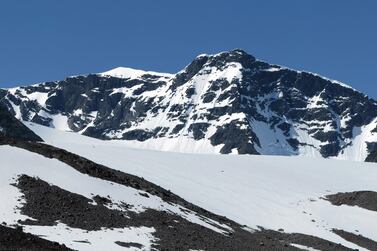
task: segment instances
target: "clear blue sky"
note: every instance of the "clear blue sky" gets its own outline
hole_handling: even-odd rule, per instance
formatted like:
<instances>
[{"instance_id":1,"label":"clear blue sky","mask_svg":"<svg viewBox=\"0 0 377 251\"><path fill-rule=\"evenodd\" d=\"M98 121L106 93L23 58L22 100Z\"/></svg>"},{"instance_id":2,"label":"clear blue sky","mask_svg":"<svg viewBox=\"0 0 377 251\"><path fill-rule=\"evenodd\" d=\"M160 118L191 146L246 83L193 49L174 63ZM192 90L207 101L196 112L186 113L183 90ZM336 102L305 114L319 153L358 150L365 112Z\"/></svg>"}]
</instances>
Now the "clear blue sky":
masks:
<instances>
[{"instance_id":1,"label":"clear blue sky","mask_svg":"<svg viewBox=\"0 0 377 251\"><path fill-rule=\"evenodd\" d=\"M0 0L0 88L49 80L59 80L67 76L93 72L100 72L119 66L124 66L164 72L175 72L181 69L199 53L214 53L235 48L242 48L259 59L297 69L315 72L347 83L372 97L377 98L377 0L262 0L258 1L248 0L241 1L203 0L180 1L174 0L139 0L135 1L117 0L96 1L92 0Z\"/></svg>"}]
</instances>

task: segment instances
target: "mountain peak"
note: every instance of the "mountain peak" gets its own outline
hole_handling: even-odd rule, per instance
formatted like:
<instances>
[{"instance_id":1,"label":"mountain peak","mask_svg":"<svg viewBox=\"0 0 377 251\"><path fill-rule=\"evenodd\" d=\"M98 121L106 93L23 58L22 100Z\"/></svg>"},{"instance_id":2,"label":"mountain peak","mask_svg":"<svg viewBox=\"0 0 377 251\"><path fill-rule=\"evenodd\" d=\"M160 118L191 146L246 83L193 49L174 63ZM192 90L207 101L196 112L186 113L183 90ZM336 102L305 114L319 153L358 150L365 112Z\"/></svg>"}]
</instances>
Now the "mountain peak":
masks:
<instances>
[{"instance_id":1,"label":"mountain peak","mask_svg":"<svg viewBox=\"0 0 377 251\"><path fill-rule=\"evenodd\" d=\"M240 48L236 48L232 50L230 50L230 53L236 53L242 55L251 55L249 54L244 50Z\"/></svg>"},{"instance_id":2,"label":"mountain peak","mask_svg":"<svg viewBox=\"0 0 377 251\"><path fill-rule=\"evenodd\" d=\"M251 68L254 62L255 63L256 62L256 58L248 53L241 49L235 49L233 50L227 51L212 55L209 56L209 61L212 61L208 64L211 66L222 66L225 64L234 62L239 63L244 67L247 68Z\"/></svg>"},{"instance_id":3,"label":"mountain peak","mask_svg":"<svg viewBox=\"0 0 377 251\"><path fill-rule=\"evenodd\" d=\"M189 152L290 155L298 155L346 158L356 160L364 160L369 152L377 149L377 110L377 103L364 95L349 88L342 87L339 82L333 81L312 73L297 71L260 61L239 48L212 55L201 54L181 71L173 75L123 67L119 67L93 76L82 76L78 79L71 78L61 81L33 86L16 88L0 91L1 103L21 119L57 128L64 128L90 136L105 139L121 139L147 148Z\"/></svg>"}]
</instances>

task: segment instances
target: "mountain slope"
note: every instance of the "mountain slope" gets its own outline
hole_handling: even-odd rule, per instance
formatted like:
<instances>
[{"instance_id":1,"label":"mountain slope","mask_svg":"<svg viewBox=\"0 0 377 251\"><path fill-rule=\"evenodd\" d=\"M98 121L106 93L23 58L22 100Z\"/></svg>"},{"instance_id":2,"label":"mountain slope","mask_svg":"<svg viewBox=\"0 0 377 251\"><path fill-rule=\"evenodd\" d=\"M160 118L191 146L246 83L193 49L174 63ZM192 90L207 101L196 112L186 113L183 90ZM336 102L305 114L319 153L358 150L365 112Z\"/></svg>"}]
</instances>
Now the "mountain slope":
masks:
<instances>
[{"instance_id":1,"label":"mountain slope","mask_svg":"<svg viewBox=\"0 0 377 251\"><path fill-rule=\"evenodd\" d=\"M0 91L1 101L17 118L68 131L74 131L86 135L102 139L119 139L124 140L134 147L184 152L253 154L272 155L298 155L320 157L328 157L364 161L369 153L377 149L377 102L345 85L310 73L297 71L259 61L240 49L214 55L200 55L184 69L176 74L148 72L126 68L119 68L103 73L72 77L62 81L48 82L31 86L14 88Z\"/></svg>"},{"instance_id":2,"label":"mountain slope","mask_svg":"<svg viewBox=\"0 0 377 251\"><path fill-rule=\"evenodd\" d=\"M77 250L205 250L297 250L310 248L340 251L350 251L352 247L362 250L357 243L364 238L348 241L333 234L332 238L307 235L299 231L295 233L263 229L262 227L251 228L210 212L189 202L167 190L142 178L98 164L73 153L42 143L3 138L0 142L0 156L7 156L2 161L2 174L0 178L1 197L0 204L0 250L29 250L35 247L36 250L65 250L69 248ZM105 142L74 134L62 132L29 124L31 128L36 129L48 142L52 137L56 143L70 142L74 144L82 144L82 149L95 149ZM143 159L130 158L122 164L131 167L138 162L145 167L151 167L150 171L158 176L161 172L170 179L168 173L156 167L167 159L164 153L159 153L158 161L154 163L148 161L148 151ZM358 225L363 233L370 235L364 225ZM116 156L104 151L108 156L107 160ZM120 147L126 152L136 150ZM344 245L330 241L334 238ZM353 233L342 230L353 238ZM115 163L121 164L118 158ZM185 173L186 179L191 178ZM27 238L17 242L22 237Z\"/></svg>"},{"instance_id":3,"label":"mountain slope","mask_svg":"<svg viewBox=\"0 0 377 251\"><path fill-rule=\"evenodd\" d=\"M361 235L366 238L376 241L376 211L370 210L377 207L366 207L355 200L351 203L343 202L340 193L364 191L377 191L377 187L374 181L377 177L377 170L374 164L334 160L324 160L299 157L245 156L222 156L216 155L171 153L128 148L124 146L124 142L104 141L28 123L29 127L42 137L44 141L120 171L142 177L173 192L184 199L219 215L223 215L241 225L257 230L262 228L277 231L283 229L286 234L298 233L307 236L314 236L360 250L366 250L337 234L333 229L340 229L352 235ZM333 250L329 247L319 247L305 242L300 244L323 250ZM372 196L368 201L373 202Z\"/></svg>"}]
</instances>

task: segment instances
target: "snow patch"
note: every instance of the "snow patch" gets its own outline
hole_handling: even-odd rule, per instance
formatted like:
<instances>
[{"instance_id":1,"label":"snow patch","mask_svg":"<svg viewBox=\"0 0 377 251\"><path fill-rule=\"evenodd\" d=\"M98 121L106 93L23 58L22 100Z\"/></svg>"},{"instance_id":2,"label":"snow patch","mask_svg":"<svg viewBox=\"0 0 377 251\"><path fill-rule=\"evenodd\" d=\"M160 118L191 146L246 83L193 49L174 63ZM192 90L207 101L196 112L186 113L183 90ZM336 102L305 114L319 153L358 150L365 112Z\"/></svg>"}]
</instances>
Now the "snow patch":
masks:
<instances>
[{"instance_id":1,"label":"snow patch","mask_svg":"<svg viewBox=\"0 0 377 251\"><path fill-rule=\"evenodd\" d=\"M131 68L123 67L118 67L111 70L105 72L99 73L98 74L98 75L103 76L108 76L120 78L132 79L136 79L141 77L145 75L150 75L162 77L167 78L172 78L173 74L164 73L160 73L151 71L147 71L139 70Z\"/></svg>"}]
</instances>

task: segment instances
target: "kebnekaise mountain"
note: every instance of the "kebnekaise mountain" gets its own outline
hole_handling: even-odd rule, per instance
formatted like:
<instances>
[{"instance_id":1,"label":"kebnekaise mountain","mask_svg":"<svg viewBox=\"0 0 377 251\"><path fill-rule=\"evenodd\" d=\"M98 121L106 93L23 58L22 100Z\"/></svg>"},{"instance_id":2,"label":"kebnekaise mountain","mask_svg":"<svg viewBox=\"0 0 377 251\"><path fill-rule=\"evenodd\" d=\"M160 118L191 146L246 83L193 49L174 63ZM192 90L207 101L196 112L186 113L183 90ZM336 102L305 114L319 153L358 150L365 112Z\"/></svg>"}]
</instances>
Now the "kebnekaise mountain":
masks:
<instances>
[{"instance_id":1,"label":"kebnekaise mountain","mask_svg":"<svg viewBox=\"0 0 377 251\"><path fill-rule=\"evenodd\" d=\"M74 132L102 139L116 139L128 141L131 145L145 148L185 152L236 154L299 155L321 157L334 157L345 159L364 161L370 153L377 149L377 105L376 101L344 84L311 73L292 70L260 61L243 51L237 49L213 55L200 55L181 71L175 74L158 73L124 68L118 68L102 73L70 77L61 81L47 82L30 86L0 90L1 104L5 106L19 119Z\"/></svg>"}]
</instances>

